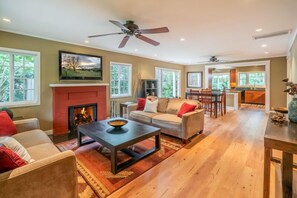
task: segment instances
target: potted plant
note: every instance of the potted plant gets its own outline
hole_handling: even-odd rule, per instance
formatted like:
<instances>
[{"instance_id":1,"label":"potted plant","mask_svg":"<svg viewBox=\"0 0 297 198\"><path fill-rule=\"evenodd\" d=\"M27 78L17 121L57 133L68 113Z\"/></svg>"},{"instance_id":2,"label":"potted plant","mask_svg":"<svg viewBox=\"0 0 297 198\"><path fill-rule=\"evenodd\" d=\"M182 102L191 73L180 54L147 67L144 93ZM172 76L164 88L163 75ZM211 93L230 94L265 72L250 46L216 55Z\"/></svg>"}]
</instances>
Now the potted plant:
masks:
<instances>
[{"instance_id":1,"label":"potted plant","mask_svg":"<svg viewBox=\"0 0 297 198\"><path fill-rule=\"evenodd\" d=\"M289 82L289 79L287 78L282 81L285 82L287 87L288 87L284 92L288 93L288 94L293 96L292 100L288 105L288 117L290 121L295 122L297 123L297 84L293 83L294 82Z\"/></svg>"}]
</instances>

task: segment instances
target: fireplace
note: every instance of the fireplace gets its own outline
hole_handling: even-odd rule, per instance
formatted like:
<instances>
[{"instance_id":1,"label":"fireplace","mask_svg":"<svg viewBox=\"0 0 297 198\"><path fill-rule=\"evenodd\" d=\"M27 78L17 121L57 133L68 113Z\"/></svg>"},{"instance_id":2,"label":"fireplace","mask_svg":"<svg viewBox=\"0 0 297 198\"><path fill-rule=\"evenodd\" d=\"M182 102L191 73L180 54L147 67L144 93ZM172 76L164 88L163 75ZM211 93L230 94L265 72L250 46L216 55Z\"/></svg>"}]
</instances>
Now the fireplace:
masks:
<instances>
[{"instance_id":1,"label":"fireplace","mask_svg":"<svg viewBox=\"0 0 297 198\"><path fill-rule=\"evenodd\" d=\"M96 104L97 111L93 109L93 113L96 113L93 118L93 120L102 120L106 119L107 106L106 105L106 87L109 84L99 83L89 83L87 84L49 84L52 88L53 92L53 135L56 136L66 134L68 133L70 128L69 125L69 107L89 106L86 104Z\"/></svg>"},{"instance_id":2,"label":"fireplace","mask_svg":"<svg viewBox=\"0 0 297 198\"><path fill-rule=\"evenodd\" d=\"M97 105L96 103L94 104L89 104L73 106L69 106L68 109L68 125L70 133L72 133L76 134L77 130L77 127L82 124L85 124L97 121Z\"/></svg>"}]
</instances>

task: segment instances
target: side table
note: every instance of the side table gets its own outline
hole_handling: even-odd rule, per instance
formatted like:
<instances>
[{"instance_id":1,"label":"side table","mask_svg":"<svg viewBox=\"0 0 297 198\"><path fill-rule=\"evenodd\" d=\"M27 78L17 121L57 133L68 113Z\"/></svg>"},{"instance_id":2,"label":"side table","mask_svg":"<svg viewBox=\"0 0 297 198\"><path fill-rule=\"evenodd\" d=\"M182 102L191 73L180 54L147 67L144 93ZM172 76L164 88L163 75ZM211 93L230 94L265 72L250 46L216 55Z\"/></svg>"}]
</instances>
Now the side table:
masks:
<instances>
[{"instance_id":1,"label":"side table","mask_svg":"<svg viewBox=\"0 0 297 198\"><path fill-rule=\"evenodd\" d=\"M264 145L265 149L264 154L264 174L263 197L268 198L270 193L270 173L271 161L277 161L272 156L272 150L274 149L282 151L281 169L282 173L282 191L283 197L292 197L293 190L292 186L293 178L293 154L297 154L297 124L292 122L286 121L281 124L276 124L271 121L272 114L271 113L268 119L266 130L264 137Z\"/></svg>"},{"instance_id":2,"label":"side table","mask_svg":"<svg viewBox=\"0 0 297 198\"><path fill-rule=\"evenodd\" d=\"M120 117L123 117L124 108L127 108L128 106L128 105L136 103L134 102L123 102L125 103L120 103Z\"/></svg>"}]
</instances>

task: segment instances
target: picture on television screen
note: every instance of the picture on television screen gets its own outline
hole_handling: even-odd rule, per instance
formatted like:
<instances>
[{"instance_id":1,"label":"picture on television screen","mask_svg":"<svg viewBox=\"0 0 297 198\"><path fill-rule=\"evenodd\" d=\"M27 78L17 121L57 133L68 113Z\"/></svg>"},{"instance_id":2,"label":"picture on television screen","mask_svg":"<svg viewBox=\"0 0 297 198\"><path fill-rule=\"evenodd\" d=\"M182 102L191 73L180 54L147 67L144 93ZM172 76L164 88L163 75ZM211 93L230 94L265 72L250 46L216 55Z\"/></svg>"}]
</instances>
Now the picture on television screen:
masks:
<instances>
[{"instance_id":1,"label":"picture on television screen","mask_svg":"<svg viewBox=\"0 0 297 198\"><path fill-rule=\"evenodd\" d=\"M100 56L81 54L69 52L61 51L59 51L59 60L60 66L59 70L60 74L60 80L102 80L102 57Z\"/></svg>"}]
</instances>

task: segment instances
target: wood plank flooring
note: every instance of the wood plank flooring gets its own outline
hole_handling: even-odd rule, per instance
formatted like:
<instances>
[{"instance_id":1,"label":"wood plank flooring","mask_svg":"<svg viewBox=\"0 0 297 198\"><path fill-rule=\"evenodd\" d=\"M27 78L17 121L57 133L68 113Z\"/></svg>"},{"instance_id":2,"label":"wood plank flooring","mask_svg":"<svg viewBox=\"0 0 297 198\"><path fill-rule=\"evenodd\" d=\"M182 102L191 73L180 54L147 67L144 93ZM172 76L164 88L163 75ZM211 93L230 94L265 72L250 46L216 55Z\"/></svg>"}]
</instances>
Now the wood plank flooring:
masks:
<instances>
[{"instance_id":1,"label":"wood plank flooring","mask_svg":"<svg viewBox=\"0 0 297 198\"><path fill-rule=\"evenodd\" d=\"M181 197L185 198L200 197L238 197L242 198L247 197L262 197L263 175L263 155L264 149L263 137L268 117L263 110L252 108L246 108L236 111L229 111L225 116L215 119L206 117L204 133L193 138L190 144L159 164L114 193L110 197L116 198L121 197L139 197L143 198L160 197L168 197L173 198Z\"/></svg>"}]
</instances>

